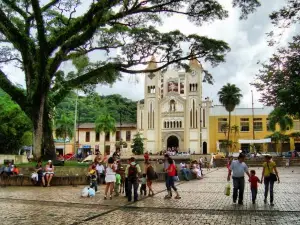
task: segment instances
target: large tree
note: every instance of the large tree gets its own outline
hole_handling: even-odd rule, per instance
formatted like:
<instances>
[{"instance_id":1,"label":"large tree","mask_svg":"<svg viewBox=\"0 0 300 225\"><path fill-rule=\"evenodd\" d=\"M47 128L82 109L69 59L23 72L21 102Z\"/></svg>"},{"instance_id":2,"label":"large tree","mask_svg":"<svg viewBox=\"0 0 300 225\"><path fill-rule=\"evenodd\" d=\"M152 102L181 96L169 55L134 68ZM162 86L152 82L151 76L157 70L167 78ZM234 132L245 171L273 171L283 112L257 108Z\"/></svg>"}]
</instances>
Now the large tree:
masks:
<instances>
[{"instance_id":1,"label":"large tree","mask_svg":"<svg viewBox=\"0 0 300 225\"><path fill-rule=\"evenodd\" d=\"M290 116L286 114L285 110L284 110L280 108L275 108L269 115L269 126L271 131L275 132L276 130L276 126L278 123L280 130L280 132L284 132L283 133L287 130L292 128L293 126L293 120Z\"/></svg>"},{"instance_id":2,"label":"large tree","mask_svg":"<svg viewBox=\"0 0 300 225\"><path fill-rule=\"evenodd\" d=\"M217 0L191 0L187 1L181 0L85 0L83 7L79 0L1 0L0 5L0 62L9 63L22 69L26 82L26 94L12 82L4 71L0 69L0 87L12 97L32 121L34 129L34 153L36 157L40 157L43 141L48 154L54 157L52 137L50 118L54 106L59 103L71 89L86 85L101 83L112 83L119 77L121 72L129 73L154 72L165 68L171 64L184 65L181 61L195 58L210 62L214 66L224 61L224 56L230 49L225 42L194 34L185 35L177 31L163 33L158 31L155 26L161 23L165 17L175 14L185 15L192 22L198 25L227 17L228 13ZM81 56L89 56L94 53L107 53L107 58L89 64L84 70L66 74L62 70L62 63ZM233 5L242 9L241 18L254 11L260 4L258 0L233 0ZM155 54L159 56L156 60L158 64L157 69L139 70L137 66L149 63L149 57ZM185 51L183 47L187 42L190 46L189 51ZM205 70L207 80L211 80L211 75Z\"/></svg>"},{"instance_id":3,"label":"large tree","mask_svg":"<svg viewBox=\"0 0 300 225\"><path fill-rule=\"evenodd\" d=\"M299 74L300 68L300 34L298 28L295 35L290 42L287 47L279 48L275 54L270 59L270 60L262 64L262 68L257 75L253 84L261 94L261 98L260 101L266 105L279 107L285 110L287 114L294 116L300 116L300 78ZM272 22L279 32L279 35L272 31L269 35L271 37L270 44L272 46L281 40L280 36L281 36L293 25L299 25L300 21L300 4L299 0L287 0L285 6L279 10L274 12L269 16Z\"/></svg>"},{"instance_id":4,"label":"large tree","mask_svg":"<svg viewBox=\"0 0 300 225\"><path fill-rule=\"evenodd\" d=\"M240 102L241 96L242 98L241 90L234 84L227 83L227 84L222 87L218 93L220 102L225 108L228 112L229 113L229 117L227 129L228 133L227 141L229 144L230 139L231 127L231 113Z\"/></svg>"}]
</instances>

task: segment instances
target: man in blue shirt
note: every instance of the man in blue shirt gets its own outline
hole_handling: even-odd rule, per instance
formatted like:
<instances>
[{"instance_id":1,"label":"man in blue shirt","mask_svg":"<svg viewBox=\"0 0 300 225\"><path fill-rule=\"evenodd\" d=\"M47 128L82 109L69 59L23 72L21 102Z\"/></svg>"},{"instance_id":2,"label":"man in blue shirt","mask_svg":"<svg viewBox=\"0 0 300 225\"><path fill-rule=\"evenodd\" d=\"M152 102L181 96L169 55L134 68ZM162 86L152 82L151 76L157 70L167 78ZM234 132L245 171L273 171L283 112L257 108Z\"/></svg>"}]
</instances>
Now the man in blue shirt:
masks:
<instances>
[{"instance_id":1,"label":"man in blue shirt","mask_svg":"<svg viewBox=\"0 0 300 225\"><path fill-rule=\"evenodd\" d=\"M230 181L231 174L232 174L233 184L233 203L236 203L237 199L237 197L239 197L238 204L242 205L243 203L243 198L245 182L244 176L245 172L250 178L250 176L247 165L245 163L245 155L242 153L241 152L237 160L232 161L232 162L228 171L228 175L227 180Z\"/></svg>"}]
</instances>

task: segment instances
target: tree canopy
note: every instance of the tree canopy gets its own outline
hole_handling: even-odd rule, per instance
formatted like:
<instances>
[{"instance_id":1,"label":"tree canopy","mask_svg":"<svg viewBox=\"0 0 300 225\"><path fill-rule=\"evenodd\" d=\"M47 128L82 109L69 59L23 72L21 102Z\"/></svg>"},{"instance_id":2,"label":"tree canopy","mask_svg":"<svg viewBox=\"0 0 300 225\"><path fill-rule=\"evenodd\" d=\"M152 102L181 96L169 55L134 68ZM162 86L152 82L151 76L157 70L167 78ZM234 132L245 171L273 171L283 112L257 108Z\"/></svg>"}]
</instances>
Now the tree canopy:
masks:
<instances>
[{"instance_id":1,"label":"tree canopy","mask_svg":"<svg viewBox=\"0 0 300 225\"><path fill-rule=\"evenodd\" d=\"M119 94L115 94L106 96L100 96L96 93L86 96L79 96L78 101L78 110L77 123L94 123L99 116L103 114L108 114L115 119L118 125L121 121L122 124L127 123L136 123L137 102L131 100L123 97ZM58 104L55 109L55 119L59 118L61 114L65 113L69 115L74 118L76 100L77 96L74 92L69 93L65 99Z\"/></svg>"},{"instance_id":2,"label":"tree canopy","mask_svg":"<svg viewBox=\"0 0 300 225\"><path fill-rule=\"evenodd\" d=\"M298 29L296 34L289 43L287 47L279 48L275 54L265 63L262 64L262 68L256 76L256 80L252 83L261 94L261 98L260 101L266 105L278 107L285 111L289 115L298 117L300 114L299 106L300 102L300 78L299 74L300 68L300 34ZM283 8L274 12L270 16L272 23L277 27L283 29L288 29L291 25L300 23L300 2L297 0L289 0ZM270 45L274 45L274 43L278 42L278 37L274 36L274 31L269 34L272 37ZM283 30L279 36L283 34L285 30Z\"/></svg>"},{"instance_id":3,"label":"tree canopy","mask_svg":"<svg viewBox=\"0 0 300 225\"><path fill-rule=\"evenodd\" d=\"M186 67L184 60L195 58L208 62L215 66L224 61L225 54L231 49L225 42L194 34L186 35L177 30L168 32L159 32L155 27L163 22L163 17L177 14L184 15L193 23L200 26L204 23L226 18L229 14L217 0L192 0L188 1L180 0L84 0L84 7L80 0L47 0L43 1L35 0L2 0L0 4L0 63L7 63L21 69L25 76L26 93L12 82L4 71L0 68L0 87L16 102L32 121L34 134L34 153L36 157L40 157L42 145L45 149L47 154L55 155L53 143L48 142L52 140L51 125L52 109L68 94L71 89L102 83L112 83L119 78L121 72L129 73L154 72L165 68L171 64L175 64ZM62 68L63 63L79 57L89 58L91 54L98 54L97 61L90 62L82 68L66 73ZM254 11L260 4L258 0L233 0L233 6L241 8L241 18ZM158 68L154 69L139 70L137 66L148 64L152 55L157 55ZM212 76L204 70L207 81ZM188 50L182 48L187 42L190 46ZM100 55L107 56L101 60Z\"/></svg>"},{"instance_id":4,"label":"tree canopy","mask_svg":"<svg viewBox=\"0 0 300 225\"><path fill-rule=\"evenodd\" d=\"M30 120L20 108L17 104L15 104L7 94L0 89L0 153L12 154L16 154L21 146L26 145L32 145L32 125Z\"/></svg>"}]
</instances>

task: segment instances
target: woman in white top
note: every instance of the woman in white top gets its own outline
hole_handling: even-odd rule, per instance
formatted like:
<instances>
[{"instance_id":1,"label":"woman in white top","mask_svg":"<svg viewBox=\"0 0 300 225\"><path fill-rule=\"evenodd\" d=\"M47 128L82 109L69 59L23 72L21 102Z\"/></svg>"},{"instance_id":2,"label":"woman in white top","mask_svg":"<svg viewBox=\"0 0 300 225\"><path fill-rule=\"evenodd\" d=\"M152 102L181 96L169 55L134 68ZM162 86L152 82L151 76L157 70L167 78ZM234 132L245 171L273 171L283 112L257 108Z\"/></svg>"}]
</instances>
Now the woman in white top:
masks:
<instances>
[{"instance_id":1,"label":"woman in white top","mask_svg":"<svg viewBox=\"0 0 300 225\"><path fill-rule=\"evenodd\" d=\"M200 167L197 163L197 161L193 161L192 166L192 172L196 175L197 179L201 179L202 177L202 175Z\"/></svg>"},{"instance_id":2,"label":"woman in white top","mask_svg":"<svg viewBox=\"0 0 300 225\"><path fill-rule=\"evenodd\" d=\"M47 183L47 186L50 187L50 181L51 183L52 178L54 175L54 167L51 160L49 160L45 168L45 175Z\"/></svg>"},{"instance_id":3,"label":"woman in white top","mask_svg":"<svg viewBox=\"0 0 300 225\"><path fill-rule=\"evenodd\" d=\"M105 171L106 173L105 178L106 186L104 199L106 200L107 198L107 193L109 189L110 191L110 199L112 199L112 195L115 181L116 181L116 172L115 174L116 168L114 162L114 160L111 156L108 160L108 164Z\"/></svg>"}]
</instances>

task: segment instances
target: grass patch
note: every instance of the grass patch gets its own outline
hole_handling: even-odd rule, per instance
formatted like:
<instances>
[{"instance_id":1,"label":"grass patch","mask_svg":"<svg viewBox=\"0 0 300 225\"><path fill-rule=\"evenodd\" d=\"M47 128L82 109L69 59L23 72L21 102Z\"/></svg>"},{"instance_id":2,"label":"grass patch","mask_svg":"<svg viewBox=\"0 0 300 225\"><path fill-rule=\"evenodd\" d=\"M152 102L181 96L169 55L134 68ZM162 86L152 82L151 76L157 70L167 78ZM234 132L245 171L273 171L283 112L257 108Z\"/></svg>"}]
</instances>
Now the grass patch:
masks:
<instances>
[{"instance_id":1,"label":"grass patch","mask_svg":"<svg viewBox=\"0 0 300 225\"><path fill-rule=\"evenodd\" d=\"M65 161L64 166L65 167L87 167L90 165L87 163L82 163L75 161ZM29 163L24 163L16 164L17 166L25 168L23 167L35 167L37 163L38 162L27 162ZM42 165L45 166L47 163L47 161L43 161Z\"/></svg>"}]
</instances>

